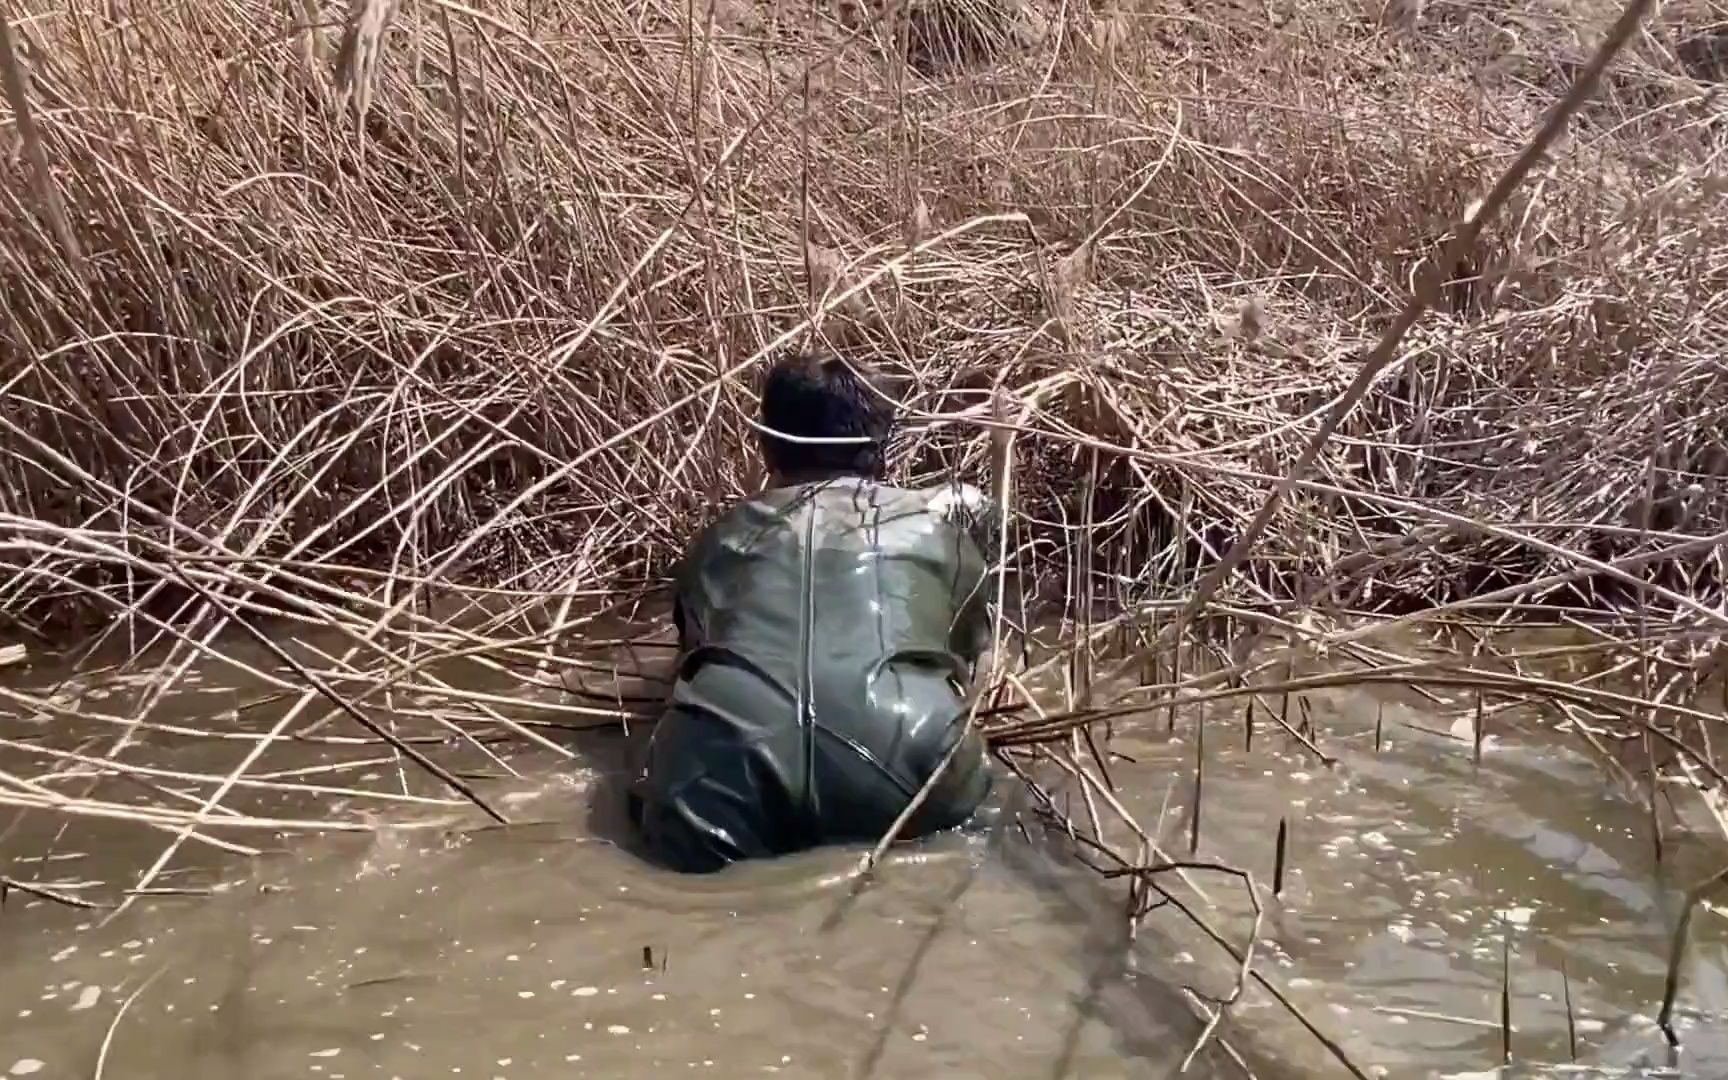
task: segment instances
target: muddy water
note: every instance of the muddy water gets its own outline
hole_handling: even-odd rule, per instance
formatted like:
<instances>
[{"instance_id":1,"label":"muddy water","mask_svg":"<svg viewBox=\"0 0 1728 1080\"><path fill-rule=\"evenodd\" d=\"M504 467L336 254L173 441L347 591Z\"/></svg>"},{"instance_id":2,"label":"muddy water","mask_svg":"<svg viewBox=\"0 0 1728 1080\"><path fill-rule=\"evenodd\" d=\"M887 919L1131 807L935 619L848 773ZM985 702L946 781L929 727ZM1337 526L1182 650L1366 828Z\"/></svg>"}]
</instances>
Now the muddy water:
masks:
<instances>
[{"instance_id":1,"label":"muddy water","mask_svg":"<svg viewBox=\"0 0 1728 1080\"><path fill-rule=\"evenodd\" d=\"M629 740L614 732L568 736L574 756L508 745L431 747L522 825L499 829L462 806L357 800L283 788L240 789L226 804L256 816L305 817L309 806L402 826L305 838L240 825L216 834L266 852L248 861L196 843L185 845L123 912L80 910L14 892L0 916L0 1075L122 1078L757 1075L828 1077L1150 1077L1176 1074L1202 1026L1181 987L1221 996L1231 989L1234 964L1171 908L1154 913L1132 946L1121 933L1121 890L1074 866L1039 829L1011 783L993 824L904 850L864 889L850 875L858 853L833 850L690 881L647 868L622 846L617 787ZM1238 722L1208 720L1199 855L1242 865L1269 882L1278 821L1289 821L1289 874L1282 898L1268 898L1256 968L1370 1076L1490 1076L1501 1055L1501 987L1510 985L1515 1075L1572 1075L1573 1053L1597 1075L1675 1075L1654 1024L1679 889L1728 857L1721 840L1669 826L1663 871L1654 870L1646 806L1605 795L1601 771L1551 732L1510 728L1474 762L1470 742L1447 736L1455 717L1356 690L1310 699L1330 769L1263 723L1248 749ZM75 897L109 900L160 853L172 834L129 822L79 822L0 809L0 873ZM1197 716L1118 724L1112 774L1125 802L1175 850L1188 846ZM208 675L189 681L151 715L190 726L243 705L223 743L147 732L125 758L191 774L231 769L278 714L260 689ZM1686 974L1679 1076L1728 1076L1728 919L1713 911L1699 916ZM1256 990L1244 996L1218 1034L1259 1077L1348 1076L1290 1010ZM367 786L434 799L446 794L369 745L310 741L272 752L256 771L283 785ZM42 757L43 745L105 753L112 727L21 716L0 717L0 772L36 779L79 763ZM125 805L196 802L210 787L165 775L99 784L66 775L45 784ZM1251 928L1240 885L1202 873L1206 917L1236 941ZM1186 1075L1242 1075L1215 1040ZM122 682L96 699L117 717L138 705ZM319 738L356 731L332 721Z\"/></svg>"}]
</instances>

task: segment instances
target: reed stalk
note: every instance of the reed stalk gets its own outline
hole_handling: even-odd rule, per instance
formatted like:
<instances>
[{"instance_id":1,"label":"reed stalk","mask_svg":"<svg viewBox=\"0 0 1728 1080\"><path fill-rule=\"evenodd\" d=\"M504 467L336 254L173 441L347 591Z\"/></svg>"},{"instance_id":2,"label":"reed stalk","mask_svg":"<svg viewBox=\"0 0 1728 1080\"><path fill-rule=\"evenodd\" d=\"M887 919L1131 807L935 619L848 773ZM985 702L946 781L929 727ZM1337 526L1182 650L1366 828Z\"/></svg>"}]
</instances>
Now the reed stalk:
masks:
<instances>
[{"instance_id":1,"label":"reed stalk","mask_svg":"<svg viewBox=\"0 0 1728 1080\"><path fill-rule=\"evenodd\" d=\"M770 356L812 338L892 376L903 417L896 480L983 479L1004 511L994 552L995 646L967 714L1079 853L1128 885L1136 922L1154 905L1212 904L1196 878L1239 870L1172 860L1120 799L1110 772L1115 721L1196 719L1189 852L1200 846L1205 706L1242 699L1244 753L1254 749L1255 708L1316 762L1336 762L1308 693L1352 685L1464 700L1478 766L1489 722L1509 708L1541 709L1637 783L1611 747L1638 739L1658 844L1657 783L1679 775L1720 796L1728 502L1728 214L1721 213L1723 135L1695 71L1635 33L1653 5L1633 0L1614 18L1548 12L1509 58L1411 4L1379 23L1341 5L1300 4L1275 28L1250 4L1198 21L1158 4L1075 35L1025 33L1039 4L1002 4L931 36L904 19L886 35L836 31L813 11L787 12L771 41L742 12L661 2L354 3L336 44L265 0L188 0L126 23L135 77L117 81L80 41L107 39L109 13L82 4L0 23L0 740L4 807L167 833L170 847L113 895L143 896L182 842L239 854L241 833L375 830L381 806L430 828L483 803L466 770L509 772L515 747L568 755L557 732L651 715L656 676L611 641L717 503L751 489L751 378ZM1499 630L1542 622L1577 630L1582 645L1499 649ZM117 651L139 693L107 704L84 674ZM1207 929L1242 978L1297 1011L1242 947ZM201 680L244 684L240 706L189 710ZM1447 632L1479 646L1440 660L1403 643ZM1050 712L1028 688L1066 670L1074 699ZM209 770L180 766L163 746L234 750ZM1037 615L1072 610L1071 634L1038 650ZM585 681L623 666L643 678L640 695ZM70 890L12 876L8 887L81 904ZM286 759L289 746L330 752L319 767ZM1273 893L1282 892L1287 822L1280 823ZM1344 1044L1300 1019L1357 1076ZM1599 42L1583 65L1568 53L1572 34ZM1235 999L1206 1005L1208 1037Z\"/></svg>"}]
</instances>

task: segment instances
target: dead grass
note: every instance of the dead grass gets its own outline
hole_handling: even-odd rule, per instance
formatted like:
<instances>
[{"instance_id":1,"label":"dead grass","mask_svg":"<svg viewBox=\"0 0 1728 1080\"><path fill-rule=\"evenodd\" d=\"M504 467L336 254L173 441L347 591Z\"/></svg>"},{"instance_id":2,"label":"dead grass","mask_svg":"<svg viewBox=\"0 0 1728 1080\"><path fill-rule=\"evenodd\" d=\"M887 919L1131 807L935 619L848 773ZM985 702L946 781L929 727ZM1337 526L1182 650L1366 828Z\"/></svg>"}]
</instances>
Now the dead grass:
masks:
<instances>
[{"instance_id":1,"label":"dead grass","mask_svg":"<svg viewBox=\"0 0 1728 1080\"><path fill-rule=\"evenodd\" d=\"M184 841L230 824L280 827L274 816L223 820L224 799L252 786L271 740L311 736L357 708L379 723L417 711L479 754L497 732L551 746L536 724L615 715L594 702L515 708L517 690L545 688L597 606L651 587L713 504L746 490L750 374L764 356L812 332L895 375L912 423L900 449L906 477L985 470L991 390L1005 390L1019 419L1011 561L1028 605L1055 613L1071 707L1054 719L998 694L989 719L1005 752L1040 754L1106 791L1082 760L1080 729L1108 715L1092 688L1136 673L1133 709L1288 690L1291 656L1325 657L1349 678L1472 685L1501 702L1535 698L1593 737L1651 730L1708 786L1719 711L1703 700L1723 656L1728 482L1728 114L1704 57L1728 11L1713 0L1665 4L1612 63L1597 94L1461 259L1439 265L1446 243L1588 60L1617 12L1607 5L1521 0L1472 4L1116 3L1094 10L940 1L898 8L538 1L284 4L189 1L112 21L93 9L44 9L10 24L0 143L0 620L34 650L89 629L146 657L167 688L199 662L299 695L267 735L211 726L249 749L174 803L133 811L59 790L124 756L157 723L154 691L67 771L0 788L0 803L135 817ZM1428 664L1372 640L1389 627L1532 618L1585 624L1605 668L1638 679L1632 693L1542 679L1517 655ZM1176 641L1220 654L1207 666L1139 648L1245 531L1420 280L1437 274L1438 299L1281 503L1264 533ZM274 668L231 625L264 613L318 627L317 679ZM439 673L453 660L482 669L498 688L484 691ZM18 712L50 712L50 694L13 692Z\"/></svg>"},{"instance_id":2,"label":"dead grass","mask_svg":"<svg viewBox=\"0 0 1728 1080\"><path fill-rule=\"evenodd\" d=\"M457 6L372 4L310 31L267 7L194 4L148 20L48 15L18 24L15 72L31 87L9 123L6 366L7 613L26 628L184 593L105 561L84 541L106 532L135 552L146 536L195 558L294 560L323 582L358 566L544 589L652 575L714 500L740 491L746 381L720 377L808 319L806 228L840 287L904 251L905 237L1008 211L1030 220L971 230L886 273L823 329L905 377L911 405L933 415L977 409L979 379L1046 396L1032 416L1026 501L1040 519L1075 510L1075 432L1108 446L1098 489L1111 508L1100 537L1141 590L1197 570L1234 534L1468 206L1564 81L1533 77L1592 34L1543 6L1424 15L1413 38L1365 20L1292 8L1274 26L1250 9L1207 25L1172 5L1074 19L934 83L894 62L895 26L780 10L507 6L482 17ZM1425 604L1560 566L1555 554L1456 527L1341 580L1337 563L1411 536L1435 512L1502 523L1607 558L1728 517L1721 372L1723 249L1720 105L1660 45L1682 27L1635 43L1608 94L1451 276L1459 280L1322 456L1314 488L1288 508L1232 591L1246 602L1290 598L1320 578L1352 604ZM923 471L979 459L980 439L925 436L906 455ZM1664 566L1669 583L1693 591L1720 586L1719 563ZM1504 28L1519 27L1529 81L1494 63Z\"/></svg>"}]
</instances>

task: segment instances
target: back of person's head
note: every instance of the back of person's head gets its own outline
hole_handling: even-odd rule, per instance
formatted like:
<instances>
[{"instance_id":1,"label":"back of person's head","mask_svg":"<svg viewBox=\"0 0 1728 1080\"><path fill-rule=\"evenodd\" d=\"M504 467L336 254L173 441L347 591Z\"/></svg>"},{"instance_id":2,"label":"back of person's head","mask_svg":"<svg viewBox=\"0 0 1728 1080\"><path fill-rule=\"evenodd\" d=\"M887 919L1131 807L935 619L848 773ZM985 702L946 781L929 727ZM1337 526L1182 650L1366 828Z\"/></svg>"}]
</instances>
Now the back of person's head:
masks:
<instances>
[{"instance_id":1,"label":"back of person's head","mask_svg":"<svg viewBox=\"0 0 1728 1080\"><path fill-rule=\"evenodd\" d=\"M886 468L886 449L894 418L893 406L875 387L871 378L834 356L816 352L805 352L779 360L769 369L761 391L760 422L767 430L761 434L761 450L767 466L776 474L798 476L852 475L880 479ZM810 439L845 439L851 441L814 443L777 438L772 432Z\"/></svg>"}]
</instances>

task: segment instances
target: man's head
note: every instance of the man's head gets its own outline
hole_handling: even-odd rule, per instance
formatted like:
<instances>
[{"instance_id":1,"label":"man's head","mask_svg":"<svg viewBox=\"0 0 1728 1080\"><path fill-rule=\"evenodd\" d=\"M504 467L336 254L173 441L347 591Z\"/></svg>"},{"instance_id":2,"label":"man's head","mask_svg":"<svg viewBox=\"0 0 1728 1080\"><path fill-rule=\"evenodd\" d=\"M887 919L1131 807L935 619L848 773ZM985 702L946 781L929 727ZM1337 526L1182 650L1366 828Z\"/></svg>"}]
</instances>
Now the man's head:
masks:
<instances>
[{"instance_id":1,"label":"man's head","mask_svg":"<svg viewBox=\"0 0 1728 1080\"><path fill-rule=\"evenodd\" d=\"M776 362L767 374L761 393L760 424L771 431L809 439L852 440L829 442L795 442L763 432L760 437L761 452L770 471L783 477L816 477L854 475L878 480L884 474L886 445L893 425L893 407L865 377L835 356L806 352Z\"/></svg>"}]
</instances>

